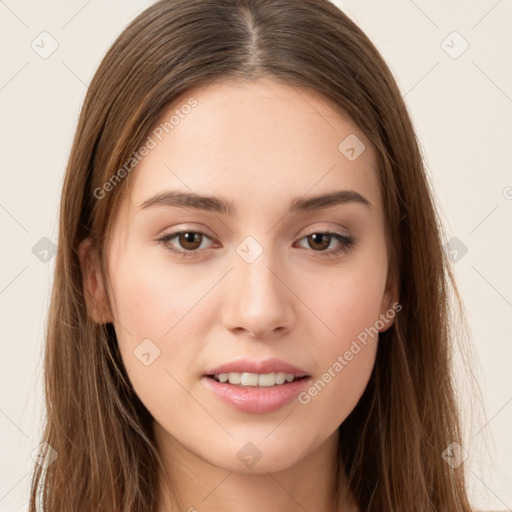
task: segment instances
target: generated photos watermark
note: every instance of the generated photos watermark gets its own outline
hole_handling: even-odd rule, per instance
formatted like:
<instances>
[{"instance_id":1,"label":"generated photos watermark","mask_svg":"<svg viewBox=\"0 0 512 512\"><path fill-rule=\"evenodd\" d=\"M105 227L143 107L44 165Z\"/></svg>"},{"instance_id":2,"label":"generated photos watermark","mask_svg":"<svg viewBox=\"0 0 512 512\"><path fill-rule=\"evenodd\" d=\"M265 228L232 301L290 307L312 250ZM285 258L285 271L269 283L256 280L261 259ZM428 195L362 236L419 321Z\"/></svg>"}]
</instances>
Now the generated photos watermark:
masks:
<instances>
[{"instance_id":1,"label":"generated photos watermark","mask_svg":"<svg viewBox=\"0 0 512 512\"><path fill-rule=\"evenodd\" d=\"M174 114L170 117L168 121L159 124L151 133L147 138L145 142L137 151L133 152L127 162L120 168L100 187L95 188L93 192L94 197L99 200L103 199L114 187L118 185L143 158L148 155L150 151L156 147L158 143L162 141L164 134L168 134L190 113L192 109L198 105L198 100L191 96L188 101L179 108L175 109Z\"/></svg>"},{"instance_id":2,"label":"generated photos watermark","mask_svg":"<svg viewBox=\"0 0 512 512\"><path fill-rule=\"evenodd\" d=\"M379 319L370 327L359 333L356 339L352 341L350 348L343 353L343 355L339 355L333 363L321 377L314 382L307 390L300 393L297 398L302 405L306 405L316 396L341 372L368 343L369 337L373 339L385 325L393 320L397 312L401 311L402 305L396 302L383 314L381 314Z\"/></svg>"}]
</instances>

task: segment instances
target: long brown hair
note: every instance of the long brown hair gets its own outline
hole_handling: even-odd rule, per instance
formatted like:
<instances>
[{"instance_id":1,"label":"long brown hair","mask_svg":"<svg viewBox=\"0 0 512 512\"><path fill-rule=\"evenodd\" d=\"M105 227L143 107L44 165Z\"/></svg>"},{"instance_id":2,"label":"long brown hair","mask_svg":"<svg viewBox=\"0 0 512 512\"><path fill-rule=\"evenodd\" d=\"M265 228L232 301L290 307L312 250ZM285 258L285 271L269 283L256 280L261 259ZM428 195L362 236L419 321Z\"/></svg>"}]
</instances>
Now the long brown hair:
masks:
<instances>
[{"instance_id":1,"label":"long brown hair","mask_svg":"<svg viewBox=\"0 0 512 512\"><path fill-rule=\"evenodd\" d=\"M463 464L455 469L441 455L453 441L462 445L459 414L451 367L452 341L449 292L456 289L443 246L443 232L411 120L392 74L369 38L342 12L327 0L161 0L140 14L117 39L104 58L89 87L80 116L66 172L61 201L59 239L44 358L46 419L42 440L59 456L49 464L35 465L31 489L30 512L35 512L37 502L48 512L80 511L155 512L158 504L157 471L161 462L154 440L151 415L133 391L120 357L113 325L94 323L87 308L77 250L80 242L90 236L104 263L104 243L131 175L126 171L99 200L98 191L132 158L165 108L187 90L230 77L250 79L267 76L303 90L315 91L352 119L372 143L378 159L378 174L383 194L391 271L397 278L401 310L391 328L380 335L375 368L360 402L339 429L339 462L346 470L349 488L361 511L469 511Z\"/></svg>"}]
</instances>

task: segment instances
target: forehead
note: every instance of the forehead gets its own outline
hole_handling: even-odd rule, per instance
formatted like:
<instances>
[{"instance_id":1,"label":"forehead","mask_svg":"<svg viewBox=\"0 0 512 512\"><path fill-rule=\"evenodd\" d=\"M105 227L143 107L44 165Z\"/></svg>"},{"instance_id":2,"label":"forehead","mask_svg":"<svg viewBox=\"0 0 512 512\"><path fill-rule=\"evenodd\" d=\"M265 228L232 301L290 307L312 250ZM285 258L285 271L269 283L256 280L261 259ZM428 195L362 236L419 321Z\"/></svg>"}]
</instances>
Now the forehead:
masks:
<instances>
[{"instance_id":1,"label":"forehead","mask_svg":"<svg viewBox=\"0 0 512 512\"><path fill-rule=\"evenodd\" d=\"M151 148L136 167L131 178L130 193L130 208L136 210L150 195L167 190L179 190L228 198L236 204L237 209L261 209L262 201L267 205L282 203L286 198L313 195L335 189L353 189L367 197L378 210L381 204L373 149L359 128L346 116L318 94L278 82L268 77L254 81L221 81L187 91L164 110L150 132Z\"/></svg>"}]
</instances>

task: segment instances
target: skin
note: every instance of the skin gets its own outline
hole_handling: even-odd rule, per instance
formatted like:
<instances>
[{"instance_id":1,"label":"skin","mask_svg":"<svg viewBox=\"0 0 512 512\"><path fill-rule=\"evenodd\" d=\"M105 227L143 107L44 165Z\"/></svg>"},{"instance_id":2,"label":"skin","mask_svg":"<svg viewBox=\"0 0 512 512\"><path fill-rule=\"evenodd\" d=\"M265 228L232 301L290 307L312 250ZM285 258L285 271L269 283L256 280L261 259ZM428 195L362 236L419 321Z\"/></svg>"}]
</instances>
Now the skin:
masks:
<instances>
[{"instance_id":1,"label":"skin","mask_svg":"<svg viewBox=\"0 0 512 512\"><path fill-rule=\"evenodd\" d=\"M334 511L335 468L338 428L358 402L368 382L375 361L377 335L306 405L296 401L270 414L241 413L222 402L205 387L202 378L207 369L242 356L260 360L275 356L305 370L316 382L366 327L373 326L396 300L395 287L389 278L384 216L373 148L354 124L320 97L267 78L256 81L223 81L189 91L161 115L163 122L192 96L199 102L132 171L129 193L125 194L106 247L111 309L105 296L107 285L88 239L80 245L84 282L95 321L114 323L122 357L135 391L155 419L155 436L183 510L214 511L299 510ZM213 196L233 201L238 211L233 215L169 206L139 207L154 194L171 189ZM353 202L307 212L287 213L290 200L334 191L354 190L366 198L372 207ZM177 237L165 244L155 239L179 230L205 232L196 256L184 258L168 250L169 245L184 252L193 245ZM328 230L354 237L356 244L328 257L341 243L333 236L321 251L307 235ZM349 134L355 134L367 147L355 161L348 160L337 147ZM251 264L240 257L235 248L249 235L262 247L263 253ZM133 352L148 337L161 352L149 366L143 365ZM252 468L245 467L236 454L249 441L263 454ZM160 510L170 510L168 496L164 490ZM358 510L346 501L339 510Z\"/></svg>"}]
</instances>

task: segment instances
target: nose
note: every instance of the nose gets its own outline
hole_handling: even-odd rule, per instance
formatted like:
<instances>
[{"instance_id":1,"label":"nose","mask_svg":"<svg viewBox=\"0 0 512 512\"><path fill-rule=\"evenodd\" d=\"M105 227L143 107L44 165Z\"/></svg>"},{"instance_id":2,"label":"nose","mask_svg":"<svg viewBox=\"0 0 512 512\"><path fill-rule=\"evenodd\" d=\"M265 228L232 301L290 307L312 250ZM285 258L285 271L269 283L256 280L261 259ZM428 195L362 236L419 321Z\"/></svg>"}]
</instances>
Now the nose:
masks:
<instances>
[{"instance_id":1,"label":"nose","mask_svg":"<svg viewBox=\"0 0 512 512\"><path fill-rule=\"evenodd\" d=\"M295 320L295 315L292 302L293 294L287 285L285 277L276 267L265 252L254 262L248 263L240 259L235 262L235 267L228 277L227 292L223 312L223 322L226 328L234 332L243 332L255 338L263 339L282 335L290 331Z\"/></svg>"}]
</instances>

